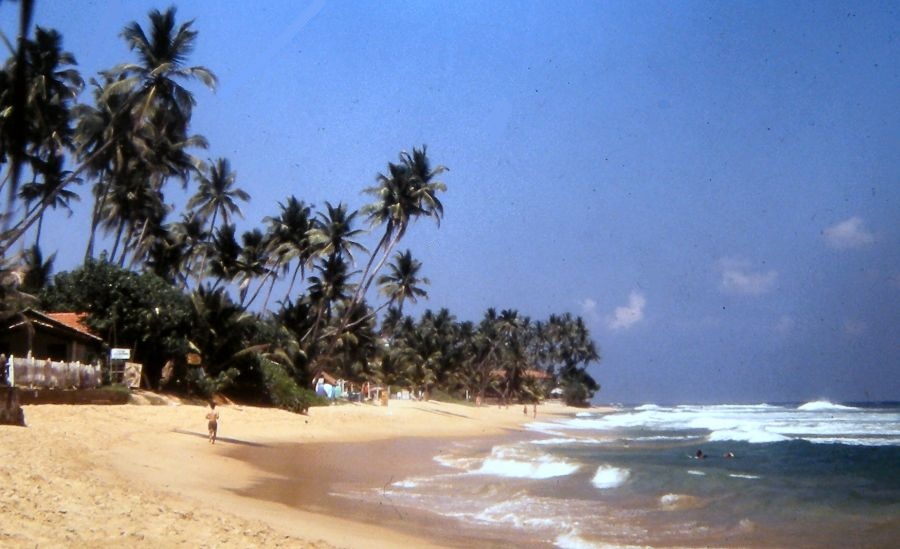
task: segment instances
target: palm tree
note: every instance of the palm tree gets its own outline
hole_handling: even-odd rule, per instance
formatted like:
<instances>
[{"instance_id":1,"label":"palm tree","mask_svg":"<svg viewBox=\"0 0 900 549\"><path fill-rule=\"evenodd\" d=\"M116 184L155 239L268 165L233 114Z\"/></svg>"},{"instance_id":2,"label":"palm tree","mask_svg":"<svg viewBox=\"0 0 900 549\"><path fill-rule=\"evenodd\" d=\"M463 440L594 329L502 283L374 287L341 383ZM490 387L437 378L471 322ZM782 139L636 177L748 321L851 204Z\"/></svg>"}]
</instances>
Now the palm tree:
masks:
<instances>
[{"instance_id":1,"label":"palm tree","mask_svg":"<svg viewBox=\"0 0 900 549\"><path fill-rule=\"evenodd\" d=\"M366 251L365 247L352 239L364 231L352 228L358 211L348 212L347 205L340 203L334 207L330 202L326 202L327 213L319 212L316 217L316 222L313 228L308 233L310 245L316 255L341 259L345 254L352 263L354 250Z\"/></svg>"},{"instance_id":2,"label":"palm tree","mask_svg":"<svg viewBox=\"0 0 900 549\"><path fill-rule=\"evenodd\" d=\"M72 172L62 169L63 155L54 155L45 163L46 167L41 170L43 180L39 182L35 179L28 183L22 185L19 194L23 201L26 208L25 219L36 214L38 218L35 239L35 244L39 246L43 223L43 219L47 206L53 209L61 208L67 211L70 217L73 213L70 205L71 201L80 201L79 194L64 187ZM77 183L81 180L73 179Z\"/></svg>"},{"instance_id":3,"label":"palm tree","mask_svg":"<svg viewBox=\"0 0 900 549\"><path fill-rule=\"evenodd\" d=\"M179 82L197 78L211 88L215 87L216 77L205 67L186 67L184 63L194 46L197 32L191 29L192 21L176 27L174 6L163 13L156 10L150 12L149 36L136 21L127 25L122 33L131 50L136 51L140 62L121 64L103 73L103 86L95 82L97 108L83 108L85 120L79 127L81 156L98 177L95 193L96 200L86 258L92 257L94 233L112 188L126 183L135 169L143 171L150 187L162 198L162 190L168 177L177 176L187 185L188 173L199 166L199 162L187 153L188 148L207 146L202 136L190 136L188 130L195 99ZM144 217L139 228L132 226L130 234L137 235L134 242L125 242L136 251L147 249L145 238L154 231L150 217Z\"/></svg>"},{"instance_id":4,"label":"palm tree","mask_svg":"<svg viewBox=\"0 0 900 549\"><path fill-rule=\"evenodd\" d=\"M178 230L177 223L162 228L159 234L155 235L148 249L145 265L150 271L171 284L177 284L182 288L186 286L187 275L185 267L189 260L190 253L184 237Z\"/></svg>"},{"instance_id":5,"label":"palm tree","mask_svg":"<svg viewBox=\"0 0 900 549\"><path fill-rule=\"evenodd\" d=\"M18 41L11 70L2 72L0 102L5 121L0 127L0 159L10 158L11 166L6 178L0 184L0 191L9 180L9 188L7 210L2 216L0 227L4 233L0 245L0 261L8 247L19 239L24 230L20 230L18 234L6 230L14 204L21 168L26 158L26 148L31 137L28 130L26 110L28 89L28 79L26 46L34 5L33 0L22 0L20 12ZM5 280L12 280L14 271L3 266L0 272L3 276L4 285L0 286L0 290L6 293Z\"/></svg>"},{"instance_id":6,"label":"palm tree","mask_svg":"<svg viewBox=\"0 0 900 549\"><path fill-rule=\"evenodd\" d=\"M366 193L376 196L377 200L363 209L372 225L384 225L384 233L369 260L363 272L363 282L353 299L356 300L367 291L372 281L386 261L390 253L405 233L411 221L421 216L433 217L439 225L443 212L443 205L437 197L437 192L446 190L446 185L434 178L448 170L443 166L431 167L427 154L427 146L420 149L413 148L413 153L400 152L400 164L388 163L388 175L382 174L377 175L378 186L365 189ZM372 269L378 251L383 252L379 263Z\"/></svg>"},{"instance_id":7,"label":"palm tree","mask_svg":"<svg viewBox=\"0 0 900 549\"><path fill-rule=\"evenodd\" d=\"M56 31L37 27L34 41L28 40L25 33L21 35L17 53L0 75L0 164L11 159L12 167L0 184L0 189L9 182L9 199L6 212L3 216L3 234L0 240L0 248L6 249L37 221L42 221L45 208L58 206L56 198L76 177L62 170L61 154L72 147L72 105L84 84L77 70L70 68L76 63L73 55L62 50L62 36ZM10 214L15 207L21 168L27 161L33 174L32 185L40 178L48 185L40 193L33 189L26 191L26 213L18 224L7 231ZM32 208L30 203L38 194L43 199Z\"/></svg>"},{"instance_id":8,"label":"palm tree","mask_svg":"<svg viewBox=\"0 0 900 549\"><path fill-rule=\"evenodd\" d=\"M149 34L136 22L129 23L121 33L132 51L137 53L140 63L124 63L113 68L109 73L116 76L114 83L105 90L107 94L124 94L130 97L128 110L139 127L148 124L164 128L163 136L172 143L184 141L188 136L187 130L196 101L193 95L178 82L198 79L211 89L215 89L217 82L215 75L207 68L200 66L185 67L185 61L194 48L198 32L192 29L193 20L176 27L175 17L176 9L173 5L164 12L153 10L149 12Z\"/></svg>"},{"instance_id":9,"label":"palm tree","mask_svg":"<svg viewBox=\"0 0 900 549\"><path fill-rule=\"evenodd\" d=\"M56 30L37 27L34 42L26 42L28 69L29 69L28 122L35 126L36 135L42 136L34 152L54 152L72 148L71 107L85 84L78 71L70 67L78 64L71 53L62 50L62 35Z\"/></svg>"},{"instance_id":10,"label":"palm tree","mask_svg":"<svg viewBox=\"0 0 900 549\"><path fill-rule=\"evenodd\" d=\"M141 130L132 126L130 117L123 115L126 100L125 96L107 95L104 90L110 85L111 81L108 77L104 86L92 79L93 93L96 106L80 105L76 107L77 124L75 135L78 156L83 166L96 182L93 187L94 203L91 219L91 227L85 254L85 262L93 258L96 231L103 220L103 213L107 211L107 203L113 187L122 183L140 163L140 138Z\"/></svg>"},{"instance_id":11,"label":"palm tree","mask_svg":"<svg viewBox=\"0 0 900 549\"><path fill-rule=\"evenodd\" d=\"M291 281L285 295L285 299L289 298L299 273L301 279L305 277L305 269L314 256L309 234L314 226L311 207L291 195L284 204L279 202L280 214L276 217L268 217L264 220L269 224L270 242L272 248L273 266L273 273L281 268L286 273L290 263L296 261ZM265 309L275 281L274 276L263 307Z\"/></svg>"},{"instance_id":12,"label":"palm tree","mask_svg":"<svg viewBox=\"0 0 900 549\"><path fill-rule=\"evenodd\" d=\"M191 212L184 212L181 221L174 223L170 231L185 248L188 254L182 266L184 273L183 284L182 288L186 287L189 278L194 278L198 284L203 274L197 267L197 260L205 255L208 246L209 234L205 231L206 222L202 215Z\"/></svg>"},{"instance_id":13,"label":"palm tree","mask_svg":"<svg viewBox=\"0 0 900 549\"><path fill-rule=\"evenodd\" d=\"M239 188L234 188L237 175L231 168L230 163L226 158L220 158L210 164L207 173L199 175L199 186L195 195L191 197L187 204L188 209L210 220L208 233L213 234L216 228L217 219L220 214L224 224L228 224L233 214L244 217L236 200L249 201L251 195ZM201 272L205 270L205 254L200 266Z\"/></svg>"},{"instance_id":14,"label":"palm tree","mask_svg":"<svg viewBox=\"0 0 900 549\"><path fill-rule=\"evenodd\" d=\"M238 259L238 272L237 277L240 281L239 286L239 304L243 307L251 283L254 279L265 276L270 271L267 267L268 261L268 245L265 235L257 228L242 234L242 243L241 252ZM248 307L254 301L263 285L265 278L246 305Z\"/></svg>"},{"instance_id":15,"label":"palm tree","mask_svg":"<svg viewBox=\"0 0 900 549\"><path fill-rule=\"evenodd\" d=\"M210 248L212 259L210 263L210 273L217 278L212 288L216 288L224 280L229 282L236 278L240 272L240 263L241 247L235 237L235 225L225 224L218 229L213 236Z\"/></svg>"},{"instance_id":16,"label":"palm tree","mask_svg":"<svg viewBox=\"0 0 900 549\"><path fill-rule=\"evenodd\" d=\"M193 292L191 298L193 309L190 338L190 346L202 356L205 374L209 376L215 376L223 373L247 354L251 341L254 324L253 317L232 301L222 287L214 290L202 287Z\"/></svg>"},{"instance_id":17,"label":"palm tree","mask_svg":"<svg viewBox=\"0 0 900 549\"><path fill-rule=\"evenodd\" d=\"M349 272L348 263L338 254L330 254L314 267L315 275L309 276L308 298L316 314L315 320L309 332L303 336L304 341L310 335L312 341L316 341L322 324L326 325L332 320L332 314L335 304L348 298L348 293L352 288L349 280L353 273Z\"/></svg>"},{"instance_id":18,"label":"palm tree","mask_svg":"<svg viewBox=\"0 0 900 549\"><path fill-rule=\"evenodd\" d=\"M382 174L377 175L378 185L364 191L377 197L377 201L365 207L361 210L367 214L371 225L384 225L385 229L383 234L362 272L361 281L350 300L351 306L346 309L351 312L354 305L361 301L393 249L405 233L409 225L410 221L422 216L433 217L439 225L443 212L443 205L437 197L437 193L446 190L446 185L434 178L448 170L442 166L432 168L427 155L427 149L424 145L421 149L414 148L412 153L400 152L400 164L388 163L388 175ZM349 319L346 315L341 319L339 332L347 326ZM377 264L374 263L380 250L381 256Z\"/></svg>"},{"instance_id":19,"label":"palm tree","mask_svg":"<svg viewBox=\"0 0 900 549\"><path fill-rule=\"evenodd\" d=\"M45 261L39 245L35 244L26 251L24 258L25 273L21 288L25 292L34 296L49 283L53 269L56 253L51 254L49 258Z\"/></svg>"},{"instance_id":20,"label":"palm tree","mask_svg":"<svg viewBox=\"0 0 900 549\"><path fill-rule=\"evenodd\" d=\"M549 342L551 360L559 365L559 379L564 388L566 404L577 405L584 405L600 387L586 369L587 365L600 360L600 354L581 317L573 317L569 312L560 316L552 315L547 324L546 334Z\"/></svg>"},{"instance_id":21,"label":"palm tree","mask_svg":"<svg viewBox=\"0 0 900 549\"><path fill-rule=\"evenodd\" d=\"M403 253L397 253L394 262L388 265L389 273L381 276L378 281L382 293L389 298L388 306L397 305L398 314L402 315L403 304L407 299L415 304L420 296L427 298L427 292L418 285L431 283L428 278L419 278L418 273L421 268L422 263L411 256L410 249Z\"/></svg>"}]
</instances>

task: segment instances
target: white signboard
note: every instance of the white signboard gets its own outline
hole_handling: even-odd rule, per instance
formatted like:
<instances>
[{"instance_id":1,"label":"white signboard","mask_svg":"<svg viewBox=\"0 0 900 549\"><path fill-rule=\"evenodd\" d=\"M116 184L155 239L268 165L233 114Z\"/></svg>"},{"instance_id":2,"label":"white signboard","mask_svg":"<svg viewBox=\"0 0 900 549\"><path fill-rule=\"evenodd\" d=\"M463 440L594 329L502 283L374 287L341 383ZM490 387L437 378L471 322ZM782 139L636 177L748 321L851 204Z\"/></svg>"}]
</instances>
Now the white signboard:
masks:
<instances>
[{"instance_id":1,"label":"white signboard","mask_svg":"<svg viewBox=\"0 0 900 549\"><path fill-rule=\"evenodd\" d=\"M131 354L130 349L126 348L111 348L110 351L110 358L113 360L127 360L131 358Z\"/></svg>"}]
</instances>

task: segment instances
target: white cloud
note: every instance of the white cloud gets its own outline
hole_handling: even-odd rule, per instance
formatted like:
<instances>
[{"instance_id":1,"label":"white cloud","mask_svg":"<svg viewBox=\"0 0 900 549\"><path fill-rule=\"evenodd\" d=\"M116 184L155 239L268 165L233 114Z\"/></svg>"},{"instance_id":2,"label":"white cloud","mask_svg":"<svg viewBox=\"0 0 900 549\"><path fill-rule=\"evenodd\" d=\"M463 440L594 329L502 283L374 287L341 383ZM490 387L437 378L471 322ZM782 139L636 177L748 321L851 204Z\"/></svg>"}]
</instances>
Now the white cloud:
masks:
<instances>
[{"instance_id":1,"label":"white cloud","mask_svg":"<svg viewBox=\"0 0 900 549\"><path fill-rule=\"evenodd\" d=\"M636 291L631 291L629 298L628 305L616 308L612 316L607 319L607 324L609 328L614 330L627 329L643 319L644 315L644 310L646 303L646 299L644 295Z\"/></svg>"},{"instance_id":2,"label":"white cloud","mask_svg":"<svg viewBox=\"0 0 900 549\"><path fill-rule=\"evenodd\" d=\"M721 286L724 292L748 295L761 295L774 289L779 274L775 270L761 271L752 271L750 262L745 260L730 258L724 258L717 263L721 276Z\"/></svg>"},{"instance_id":3,"label":"white cloud","mask_svg":"<svg viewBox=\"0 0 900 549\"><path fill-rule=\"evenodd\" d=\"M875 241L873 234L866 229L860 217L854 216L825 229L822 233L828 245L836 249L849 249L862 247Z\"/></svg>"},{"instance_id":4,"label":"white cloud","mask_svg":"<svg viewBox=\"0 0 900 549\"><path fill-rule=\"evenodd\" d=\"M589 319L595 320L598 318L597 307L597 302L590 298L585 298L581 303L581 308L583 316Z\"/></svg>"}]
</instances>

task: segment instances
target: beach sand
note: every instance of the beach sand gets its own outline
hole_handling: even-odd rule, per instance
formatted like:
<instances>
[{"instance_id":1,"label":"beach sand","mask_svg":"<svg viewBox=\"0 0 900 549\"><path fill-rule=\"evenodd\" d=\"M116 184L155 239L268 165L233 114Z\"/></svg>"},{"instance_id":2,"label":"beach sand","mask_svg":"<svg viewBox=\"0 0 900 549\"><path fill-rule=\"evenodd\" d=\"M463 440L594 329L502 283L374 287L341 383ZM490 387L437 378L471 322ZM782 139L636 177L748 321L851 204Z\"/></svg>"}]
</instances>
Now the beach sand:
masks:
<instances>
[{"instance_id":1,"label":"beach sand","mask_svg":"<svg viewBox=\"0 0 900 549\"><path fill-rule=\"evenodd\" d=\"M430 451L453 439L514 435L533 417L524 415L521 407L475 407L434 402L392 401L388 407L354 404L311 409L307 417L269 408L228 404L220 406L219 443L207 443L204 405L140 394L136 399L145 405L45 405L25 407L27 427L0 426L0 547L366 547L431 547L448 545L417 527L403 527L428 519L407 514L403 522L384 520L354 508L354 503L316 505L316 497L338 476L358 471L358 479L373 483L432 467ZM284 459L295 460L310 482L291 482L291 497L276 494ZM571 416L578 411L554 403L538 407L538 418ZM296 444L308 446L298 453Z\"/></svg>"}]
</instances>

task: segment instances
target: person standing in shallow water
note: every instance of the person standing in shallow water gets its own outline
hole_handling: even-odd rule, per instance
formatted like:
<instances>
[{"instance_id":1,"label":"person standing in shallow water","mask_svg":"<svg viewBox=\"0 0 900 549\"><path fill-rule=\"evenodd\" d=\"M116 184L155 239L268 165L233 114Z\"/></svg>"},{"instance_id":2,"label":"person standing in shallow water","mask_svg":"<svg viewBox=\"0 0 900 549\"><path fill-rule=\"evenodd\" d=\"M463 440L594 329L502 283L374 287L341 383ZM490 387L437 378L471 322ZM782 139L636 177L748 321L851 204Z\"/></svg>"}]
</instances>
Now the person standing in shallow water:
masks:
<instances>
[{"instance_id":1,"label":"person standing in shallow water","mask_svg":"<svg viewBox=\"0 0 900 549\"><path fill-rule=\"evenodd\" d=\"M215 443L217 435L217 424L219 417L219 413L216 409L216 403L211 401L206 416L208 422L209 440L211 444Z\"/></svg>"}]
</instances>

